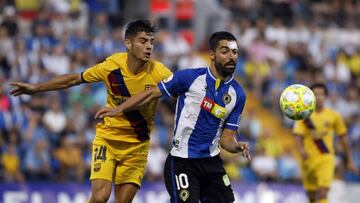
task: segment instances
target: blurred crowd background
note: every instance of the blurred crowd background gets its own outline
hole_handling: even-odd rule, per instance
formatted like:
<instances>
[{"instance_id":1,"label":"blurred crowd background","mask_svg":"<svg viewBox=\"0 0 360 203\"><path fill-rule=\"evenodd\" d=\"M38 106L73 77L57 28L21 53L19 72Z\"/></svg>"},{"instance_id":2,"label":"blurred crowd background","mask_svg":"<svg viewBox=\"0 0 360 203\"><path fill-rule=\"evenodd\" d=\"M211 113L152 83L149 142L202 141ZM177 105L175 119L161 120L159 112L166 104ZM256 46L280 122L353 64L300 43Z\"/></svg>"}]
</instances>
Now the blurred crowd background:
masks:
<instances>
[{"instance_id":1,"label":"blurred crowd background","mask_svg":"<svg viewBox=\"0 0 360 203\"><path fill-rule=\"evenodd\" d=\"M88 180L90 170L91 148L95 125L94 114L105 103L106 90L103 84L82 85L67 90L13 98L9 94L11 80L35 83L45 81L59 74L81 72L115 52L126 51L123 42L123 28L130 19L147 18L154 20L160 28L156 40L153 58L161 61L173 71L188 68L208 66L207 39L213 31L228 30L237 37L240 49L240 54L237 65L236 76L247 92L248 98L239 131L239 139L250 141L253 160L249 162L236 155L222 153L230 179L248 182L268 181L273 182L299 182L300 173L297 154L290 129L293 123L281 115L278 105L279 94L288 84L299 83L308 85L315 81L325 81L330 91L328 105L341 113L349 129L348 137L356 164L360 167L360 24L360 2L353 0L154 0L0 0L0 182L42 181L83 182ZM163 164L171 145L175 99L163 99L158 105L156 119L156 127L152 135L146 181L162 181ZM340 148L337 154L337 177L344 181L360 182L360 178L344 169L344 159Z\"/></svg>"}]
</instances>

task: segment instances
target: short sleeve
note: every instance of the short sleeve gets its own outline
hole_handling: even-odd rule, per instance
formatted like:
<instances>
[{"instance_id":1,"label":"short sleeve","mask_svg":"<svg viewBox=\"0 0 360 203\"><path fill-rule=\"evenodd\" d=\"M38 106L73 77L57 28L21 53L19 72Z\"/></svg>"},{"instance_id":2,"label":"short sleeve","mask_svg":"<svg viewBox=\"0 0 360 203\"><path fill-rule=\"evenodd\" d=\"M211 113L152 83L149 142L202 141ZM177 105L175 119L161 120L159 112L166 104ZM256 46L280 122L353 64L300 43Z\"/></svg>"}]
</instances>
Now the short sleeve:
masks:
<instances>
[{"instance_id":1,"label":"short sleeve","mask_svg":"<svg viewBox=\"0 0 360 203\"><path fill-rule=\"evenodd\" d=\"M173 74L169 69L162 64L160 63L158 70L160 78L160 79L161 80L156 82L158 83L163 80L164 80L169 77Z\"/></svg>"},{"instance_id":2,"label":"short sleeve","mask_svg":"<svg viewBox=\"0 0 360 203\"><path fill-rule=\"evenodd\" d=\"M225 123L225 128L228 129L233 130L237 130L239 126L240 120L241 115L243 111L246 99L246 95L245 94L241 94L243 95L240 95L238 100L237 101L233 110L228 117Z\"/></svg>"},{"instance_id":3,"label":"short sleeve","mask_svg":"<svg viewBox=\"0 0 360 203\"><path fill-rule=\"evenodd\" d=\"M335 121L334 125L335 125L334 127L336 135L339 136L345 135L347 132L347 128L345 123L340 114L339 114L335 112L334 119L335 117Z\"/></svg>"},{"instance_id":4,"label":"short sleeve","mask_svg":"<svg viewBox=\"0 0 360 203\"><path fill-rule=\"evenodd\" d=\"M178 71L176 72L160 82L158 85L158 87L162 93L162 95L170 97L170 96L174 96L175 97L186 92L189 86L187 81L188 77L188 71Z\"/></svg>"},{"instance_id":5,"label":"short sleeve","mask_svg":"<svg viewBox=\"0 0 360 203\"><path fill-rule=\"evenodd\" d=\"M300 121L296 121L294 124L292 131L294 134L302 136L306 133L307 128L304 121L302 120Z\"/></svg>"},{"instance_id":6,"label":"short sleeve","mask_svg":"<svg viewBox=\"0 0 360 203\"><path fill-rule=\"evenodd\" d=\"M104 61L104 62L97 64L87 69L81 73L82 79L85 82L90 82L88 83L95 82L104 81L106 76L105 75L105 68L108 64L109 65L107 61Z\"/></svg>"}]
</instances>

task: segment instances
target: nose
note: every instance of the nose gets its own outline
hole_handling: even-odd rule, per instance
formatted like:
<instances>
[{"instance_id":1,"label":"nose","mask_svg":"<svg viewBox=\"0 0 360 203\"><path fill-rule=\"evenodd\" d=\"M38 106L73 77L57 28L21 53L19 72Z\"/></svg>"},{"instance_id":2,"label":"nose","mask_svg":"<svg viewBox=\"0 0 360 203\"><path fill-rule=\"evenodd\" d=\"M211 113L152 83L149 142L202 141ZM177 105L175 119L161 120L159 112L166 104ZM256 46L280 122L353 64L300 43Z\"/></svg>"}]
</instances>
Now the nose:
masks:
<instances>
[{"instance_id":1,"label":"nose","mask_svg":"<svg viewBox=\"0 0 360 203\"><path fill-rule=\"evenodd\" d=\"M230 59L235 62L237 61L238 55L239 54L231 52L230 55Z\"/></svg>"},{"instance_id":2,"label":"nose","mask_svg":"<svg viewBox=\"0 0 360 203\"><path fill-rule=\"evenodd\" d=\"M151 50L153 49L153 44L151 42L147 42L146 45L146 49Z\"/></svg>"}]
</instances>

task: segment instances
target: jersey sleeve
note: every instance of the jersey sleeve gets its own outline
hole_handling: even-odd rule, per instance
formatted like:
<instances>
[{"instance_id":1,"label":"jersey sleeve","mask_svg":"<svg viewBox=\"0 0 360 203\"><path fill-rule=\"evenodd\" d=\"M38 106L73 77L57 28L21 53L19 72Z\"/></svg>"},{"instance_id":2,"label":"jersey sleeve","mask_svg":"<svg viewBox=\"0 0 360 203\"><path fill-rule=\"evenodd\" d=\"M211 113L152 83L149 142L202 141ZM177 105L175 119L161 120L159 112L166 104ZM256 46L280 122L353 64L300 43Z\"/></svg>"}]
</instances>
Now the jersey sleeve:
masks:
<instances>
[{"instance_id":1,"label":"jersey sleeve","mask_svg":"<svg viewBox=\"0 0 360 203\"><path fill-rule=\"evenodd\" d=\"M104 62L99 63L87 69L81 73L82 79L84 82L88 82L90 83L95 82L104 81L106 77L105 70L106 67L109 66L108 61L104 61Z\"/></svg>"},{"instance_id":2,"label":"jersey sleeve","mask_svg":"<svg viewBox=\"0 0 360 203\"><path fill-rule=\"evenodd\" d=\"M341 136L346 134L347 132L347 128L345 123L340 114L335 112L334 119L335 117L334 129L337 136Z\"/></svg>"},{"instance_id":3,"label":"jersey sleeve","mask_svg":"<svg viewBox=\"0 0 360 203\"><path fill-rule=\"evenodd\" d=\"M160 81L164 80L169 77L173 74L167 67L160 63L158 64L160 64L158 70L159 76L159 80L155 82L159 83Z\"/></svg>"},{"instance_id":4,"label":"jersey sleeve","mask_svg":"<svg viewBox=\"0 0 360 203\"><path fill-rule=\"evenodd\" d=\"M306 133L306 128L307 128L304 121L302 120L300 121L296 121L294 124L292 131L294 134L302 136Z\"/></svg>"},{"instance_id":5,"label":"jersey sleeve","mask_svg":"<svg viewBox=\"0 0 360 203\"><path fill-rule=\"evenodd\" d=\"M223 126L227 129L233 130L237 130L239 126L240 121L240 117L243 111L246 99L246 95L244 94L242 94L237 101L233 110L228 117L225 123L225 126Z\"/></svg>"},{"instance_id":6,"label":"jersey sleeve","mask_svg":"<svg viewBox=\"0 0 360 203\"><path fill-rule=\"evenodd\" d=\"M158 88L159 88L163 96L167 96L168 97L173 96L175 97L186 92L188 87L188 85L186 81L187 79L187 71L178 71L173 74L170 75L170 76L163 80L158 84Z\"/></svg>"}]
</instances>

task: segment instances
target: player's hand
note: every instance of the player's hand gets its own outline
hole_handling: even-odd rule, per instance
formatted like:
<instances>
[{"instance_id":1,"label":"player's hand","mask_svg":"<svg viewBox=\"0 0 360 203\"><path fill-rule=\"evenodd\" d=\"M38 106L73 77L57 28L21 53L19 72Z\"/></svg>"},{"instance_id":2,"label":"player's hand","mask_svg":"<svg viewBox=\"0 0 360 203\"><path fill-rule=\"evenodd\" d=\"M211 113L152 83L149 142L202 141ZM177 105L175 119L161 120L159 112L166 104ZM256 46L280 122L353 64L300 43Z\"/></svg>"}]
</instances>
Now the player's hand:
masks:
<instances>
[{"instance_id":1,"label":"player's hand","mask_svg":"<svg viewBox=\"0 0 360 203\"><path fill-rule=\"evenodd\" d=\"M349 161L347 165L347 169L357 175L360 175L359 169L357 167L353 161L351 161L353 160Z\"/></svg>"},{"instance_id":2,"label":"player's hand","mask_svg":"<svg viewBox=\"0 0 360 203\"><path fill-rule=\"evenodd\" d=\"M11 88L10 93L12 96L18 96L24 94L31 95L35 93L36 93L36 89L35 85L27 83L17 82L13 82L9 84L12 86L12 90Z\"/></svg>"},{"instance_id":3,"label":"player's hand","mask_svg":"<svg viewBox=\"0 0 360 203\"><path fill-rule=\"evenodd\" d=\"M101 119L105 117L115 117L119 115L120 114L116 108L106 107L104 107L97 111L97 113L95 115L95 119Z\"/></svg>"},{"instance_id":4,"label":"player's hand","mask_svg":"<svg viewBox=\"0 0 360 203\"><path fill-rule=\"evenodd\" d=\"M249 160L251 160L251 157L249 149L248 143L244 142L238 142L237 145L237 149L241 154L241 155Z\"/></svg>"}]
</instances>

